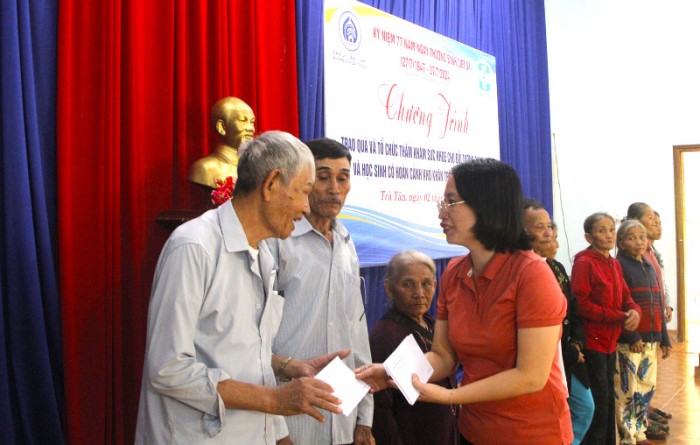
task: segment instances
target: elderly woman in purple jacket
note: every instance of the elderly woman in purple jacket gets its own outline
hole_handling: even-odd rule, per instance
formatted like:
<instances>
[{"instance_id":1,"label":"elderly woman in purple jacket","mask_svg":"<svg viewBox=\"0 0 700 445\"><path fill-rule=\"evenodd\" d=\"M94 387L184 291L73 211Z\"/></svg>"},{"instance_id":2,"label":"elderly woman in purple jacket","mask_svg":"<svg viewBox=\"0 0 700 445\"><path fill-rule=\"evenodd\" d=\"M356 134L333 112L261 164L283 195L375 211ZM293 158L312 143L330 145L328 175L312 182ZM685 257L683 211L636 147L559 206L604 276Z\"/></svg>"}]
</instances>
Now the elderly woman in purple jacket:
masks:
<instances>
[{"instance_id":1,"label":"elderly woman in purple jacket","mask_svg":"<svg viewBox=\"0 0 700 445\"><path fill-rule=\"evenodd\" d=\"M409 250L395 255L388 264L384 287L392 307L387 312L375 325L370 334L370 343L373 362L383 362L408 335L413 335L418 344L424 352L430 352L435 319L426 313L431 307L436 287L436 268L434 262L427 255L413 250ZM456 414L449 405L443 405L421 402L410 405L398 390L391 388L374 394L375 405L374 410L373 432L377 445L383 444L402 445L417 444L454 445L456 441ZM447 388L455 388L455 377L452 376L435 383Z\"/></svg>"}]
</instances>

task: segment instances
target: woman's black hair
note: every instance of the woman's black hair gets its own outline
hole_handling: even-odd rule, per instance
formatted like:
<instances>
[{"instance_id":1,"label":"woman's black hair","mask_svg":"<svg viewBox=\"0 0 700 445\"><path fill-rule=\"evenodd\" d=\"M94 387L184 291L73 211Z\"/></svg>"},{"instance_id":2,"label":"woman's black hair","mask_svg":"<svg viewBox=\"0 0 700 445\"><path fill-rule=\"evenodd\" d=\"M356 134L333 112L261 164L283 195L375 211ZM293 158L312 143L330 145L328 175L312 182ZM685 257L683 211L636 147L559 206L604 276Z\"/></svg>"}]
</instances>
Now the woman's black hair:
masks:
<instances>
[{"instance_id":1,"label":"woman's black hair","mask_svg":"<svg viewBox=\"0 0 700 445\"><path fill-rule=\"evenodd\" d=\"M451 168L457 190L461 198L469 205L476 215L476 222L473 229L474 235L483 245L486 249L501 252L530 249L530 239L524 227L522 188L518 175L512 167L498 160L489 158L475 158Z\"/></svg>"}]
</instances>

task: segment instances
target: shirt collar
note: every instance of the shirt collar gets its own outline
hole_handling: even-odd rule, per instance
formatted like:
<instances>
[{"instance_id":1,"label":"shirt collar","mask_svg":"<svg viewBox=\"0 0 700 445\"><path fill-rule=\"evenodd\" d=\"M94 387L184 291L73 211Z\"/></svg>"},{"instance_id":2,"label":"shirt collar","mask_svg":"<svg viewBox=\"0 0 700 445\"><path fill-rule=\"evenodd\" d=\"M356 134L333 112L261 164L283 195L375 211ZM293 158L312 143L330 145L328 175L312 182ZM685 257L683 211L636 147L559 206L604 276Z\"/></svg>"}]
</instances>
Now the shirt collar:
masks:
<instances>
[{"instance_id":1,"label":"shirt collar","mask_svg":"<svg viewBox=\"0 0 700 445\"><path fill-rule=\"evenodd\" d=\"M301 236L309 232L314 232L322 236L310 223L304 215L301 220L295 222L295 228L290 237L296 237ZM343 224L337 218L333 218L331 222L331 226L333 231L337 233L341 238L347 242L350 238L350 234Z\"/></svg>"},{"instance_id":2,"label":"shirt collar","mask_svg":"<svg viewBox=\"0 0 700 445\"><path fill-rule=\"evenodd\" d=\"M480 278L485 278L492 281L493 279L511 254L496 252L489 261L479 277ZM472 276L472 271L473 265L471 259L471 254L469 254L461 269L457 275L464 279Z\"/></svg>"},{"instance_id":3,"label":"shirt collar","mask_svg":"<svg viewBox=\"0 0 700 445\"><path fill-rule=\"evenodd\" d=\"M304 215L300 221L295 221L295 228L292 233L290 237L296 237L301 236L315 229L313 227Z\"/></svg>"},{"instance_id":4,"label":"shirt collar","mask_svg":"<svg viewBox=\"0 0 700 445\"><path fill-rule=\"evenodd\" d=\"M236 214L231 201L221 205L217 208L217 212L219 220L220 229L221 229L225 247L228 252L239 252L244 251L248 252L249 248L246 235L240 222Z\"/></svg>"}]
</instances>

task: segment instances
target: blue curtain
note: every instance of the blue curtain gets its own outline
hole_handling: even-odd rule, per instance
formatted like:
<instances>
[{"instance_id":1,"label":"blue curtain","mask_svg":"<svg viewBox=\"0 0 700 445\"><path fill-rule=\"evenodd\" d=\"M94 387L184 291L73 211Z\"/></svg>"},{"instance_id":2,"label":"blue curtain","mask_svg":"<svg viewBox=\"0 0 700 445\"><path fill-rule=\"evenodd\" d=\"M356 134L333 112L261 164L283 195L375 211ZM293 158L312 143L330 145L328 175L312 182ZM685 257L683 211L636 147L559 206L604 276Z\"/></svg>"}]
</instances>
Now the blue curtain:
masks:
<instances>
[{"instance_id":1,"label":"blue curtain","mask_svg":"<svg viewBox=\"0 0 700 445\"><path fill-rule=\"evenodd\" d=\"M61 420L63 403L60 316L56 270L56 115L56 76L57 0L0 0L0 71L2 86L0 93L0 166L1 170L0 203L3 212L0 227L0 444L63 444Z\"/></svg>"},{"instance_id":2,"label":"blue curtain","mask_svg":"<svg viewBox=\"0 0 700 445\"><path fill-rule=\"evenodd\" d=\"M495 56L497 77L501 160L513 166L520 175L525 195L540 200L551 213L552 206L550 120L544 2L536 0L500 0L489 2L470 0L369 0L364 3ZM300 136L303 141L324 135L323 80L323 3L315 0L296 0L299 96L300 104ZM383 287L384 267L371 267L360 270L365 282L368 323L370 327L383 314L385 307ZM447 260L439 260L438 273L443 269Z\"/></svg>"}]
</instances>

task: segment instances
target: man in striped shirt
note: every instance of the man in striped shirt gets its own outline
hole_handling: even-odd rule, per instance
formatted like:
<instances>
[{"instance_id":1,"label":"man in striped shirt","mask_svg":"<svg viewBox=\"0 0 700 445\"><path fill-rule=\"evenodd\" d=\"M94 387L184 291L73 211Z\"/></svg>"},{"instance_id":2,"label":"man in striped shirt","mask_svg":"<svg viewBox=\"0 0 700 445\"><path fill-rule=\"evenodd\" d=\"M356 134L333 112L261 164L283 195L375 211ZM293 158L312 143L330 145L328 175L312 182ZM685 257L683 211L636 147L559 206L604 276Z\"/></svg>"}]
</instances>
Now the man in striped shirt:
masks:
<instances>
[{"instance_id":1,"label":"man in striped shirt","mask_svg":"<svg viewBox=\"0 0 700 445\"><path fill-rule=\"evenodd\" d=\"M351 370L371 362L371 356L364 307L360 291L359 260L350 234L337 217L350 190L351 155L347 148L335 140L324 138L306 142L315 158L316 179L309 197L310 213L296 223L291 237L285 240L266 240L278 264L278 290L285 298L282 320L273 345L273 352L281 357L287 357L287 363L332 351L350 349L352 353L343 360ZM323 411L327 421L320 423L308 416L292 416L286 419L291 441L295 444L327 445L334 444L356 444L369 445L374 443L371 433L373 414L373 396L368 393L351 415L345 416Z\"/></svg>"}]
</instances>

